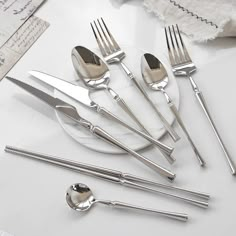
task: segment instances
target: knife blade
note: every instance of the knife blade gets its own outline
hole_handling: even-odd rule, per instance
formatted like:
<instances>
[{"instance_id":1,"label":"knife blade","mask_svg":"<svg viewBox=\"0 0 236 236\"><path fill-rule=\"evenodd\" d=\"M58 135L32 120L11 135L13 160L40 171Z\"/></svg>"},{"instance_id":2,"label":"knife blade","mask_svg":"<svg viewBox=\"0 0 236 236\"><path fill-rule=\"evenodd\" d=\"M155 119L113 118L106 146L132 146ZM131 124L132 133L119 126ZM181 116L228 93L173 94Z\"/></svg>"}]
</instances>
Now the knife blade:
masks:
<instances>
[{"instance_id":1,"label":"knife blade","mask_svg":"<svg viewBox=\"0 0 236 236\"><path fill-rule=\"evenodd\" d=\"M94 126L91 122L81 117L80 116L75 107L57 98L55 98L46 93L27 84L23 82L7 76L6 78L17 85L46 103L54 108L58 110L75 121L88 130L97 137L123 150L137 159L150 168L157 172L162 176L168 180L174 181L176 175L170 171L150 160L138 153L131 149L127 146L109 134L98 126Z\"/></svg>"},{"instance_id":2,"label":"knife blade","mask_svg":"<svg viewBox=\"0 0 236 236\"><path fill-rule=\"evenodd\" d=\"M42 72L36 71L32 70L34 71L29 71L29 74L49 85L60 91L68 96L85 105L89 107L93 107L96 106L96 103L92 101L89 95L89 90L78 85L76 85L56 77Z\"/></svg>"},{"instance_id":3,"label":"knife blade","mask_svg":"<svg viewBox=\"0 0 236 236\"><path fill-rule=\"evenodd\" d=\"M134 128L109 111L103 107L100 107L98 104L91 100L89 96L89 92L90 91L85 88L79 86L63 80L54 76L39 71L31 70L33 71L29 71L29 74L58 90L75 100L86 106L99 113L120 124L125 127L138 134L155 145L160 148L168 155L170 163L173 163L176 159L170 155L175 150L171 147L155 139L149 135L135 128Z\"/></svg>"}]
</instances>

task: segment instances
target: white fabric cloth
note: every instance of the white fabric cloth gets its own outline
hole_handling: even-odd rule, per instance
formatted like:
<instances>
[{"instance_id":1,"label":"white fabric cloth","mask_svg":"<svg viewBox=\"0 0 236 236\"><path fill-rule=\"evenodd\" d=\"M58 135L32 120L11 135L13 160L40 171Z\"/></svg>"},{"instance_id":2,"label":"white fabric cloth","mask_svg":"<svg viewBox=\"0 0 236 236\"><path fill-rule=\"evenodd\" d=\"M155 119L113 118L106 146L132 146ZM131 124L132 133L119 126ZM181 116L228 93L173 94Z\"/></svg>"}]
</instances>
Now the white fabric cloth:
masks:
<instances>
[{"instance_id":1,"label":"white fabric cloth","mask_svg":"<svg viewBox=\"0 0 236 236\"><path fill-rule=\"evenodd\" d=\"M144 4L147 10L153 13L159 17L165 24L178 24L181 31L190 37L195 41L199 41L200 42L209 40L214 39L217 37L232 36L236 36L236 0L144 0Z\"/></svg>"}]
</instances>

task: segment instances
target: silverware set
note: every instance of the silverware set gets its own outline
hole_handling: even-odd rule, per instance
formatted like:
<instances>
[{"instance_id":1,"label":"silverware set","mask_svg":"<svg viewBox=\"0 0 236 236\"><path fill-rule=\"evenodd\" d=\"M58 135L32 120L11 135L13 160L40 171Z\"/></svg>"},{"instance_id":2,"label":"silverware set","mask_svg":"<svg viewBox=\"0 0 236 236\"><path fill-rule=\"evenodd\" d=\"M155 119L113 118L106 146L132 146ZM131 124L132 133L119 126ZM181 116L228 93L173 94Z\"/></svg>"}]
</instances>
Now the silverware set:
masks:
<instances>
[{"instance_id":1,"label":"silverware set","mask_svg":"<svg viewBox=\"0 0 236 236\"><path fill-rule=\"evenodd\" d=\"M66 95L87 108L130 130L136 134L147 140L154 146L158 148L161 154L171 164L176 160L172 155L174 148L157 140L139 119L139 114L135 114L130 106L108 83L112 80L108 65L113 64L117 64L125 73L133 83L135 87L147 101L167 132L174 142L178 141L180 137L171 126L154 103L146 90L122 60L127 56L116 41L102 18L100 18L90 23L92 31L104 61L97 54L82 46L77 46L72 49L71 57L74 68L85 87L83 87L75 83L71 83L48 74L34 70L29 71L30 75ZM5 151L11 153L38 160L85 174L100 178L115 183L149 192L150 192L181 200L196 206L207 208L210 195L158 182L118 171L52 156L10 146L6 146ZM176 176L172 171L160 165L135 151L112 135L104 129L84 118L77 108L57 96L52 96L36 88L16 79L6 76L7 79L18 86L41 100L68 118L80 127L84 128L85 132L90 132L95 136L129 154L148 167L156 172L165 179L172 182ZM235 166L225 147L206 106L203 96L191 75L196 71L196 67L190 57L185 46L178 27L173 25L165 28L165 34L169 58L174 76L183 76L189 79L196 96L214 131L227 159L232 175L236 174ZM144 82L150 90L162 92L170 109L187 138L201 166L205 166L205 161L202 157L192 139L172 99L166 90L169 82L168 74L164 65L160 60L150 53L145 53L141 59L141 72ZM160 215L183 221L187 221L189 215L182 213L178 213L147 208L117 201L103 200L97 200L88 186L84 184L79 183L70 186L66 194L66 201L71 208L78 211L84 211L89 210L92 205L99 203L112 206L132 209L156 213ZM124 119L117 116L91 99L90 93L96 90L105 90L132 119L139 128L134 127ZM184 195L179 195L169 191L175 191ZM183 196L187 194L192 197Z\"/></svg>"}]
</instances>

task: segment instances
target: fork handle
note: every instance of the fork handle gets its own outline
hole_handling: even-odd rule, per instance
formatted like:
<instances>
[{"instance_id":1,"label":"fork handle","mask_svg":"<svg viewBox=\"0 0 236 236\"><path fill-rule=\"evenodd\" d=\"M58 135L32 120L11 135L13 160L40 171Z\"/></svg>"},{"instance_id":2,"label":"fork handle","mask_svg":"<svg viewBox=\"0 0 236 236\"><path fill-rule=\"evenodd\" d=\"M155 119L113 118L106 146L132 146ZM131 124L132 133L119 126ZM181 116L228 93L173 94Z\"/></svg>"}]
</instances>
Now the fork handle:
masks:
<instances>
[{"instance_id":1,"label":"fork handle","mask_svg":"<svg viewBox=\"0 0 236 236\"><path fill-rule=\"evenodd\" d=\"M156 145L166 153L170 156L170 155L173 151L173 148L159 141L148 135L143 132L140 131L135 128L134 128L126 123L120 119L115 115L103 107L100 107L100 106L96 108L96 111L101 114L115 121L125 127L134 132L138 134L147 140ZM173 157L173 161L175 160Z\"/></svg>"},{"instance_id":2,"label":"fork handle","mask_svg":"<svg viewBox=\"0 0 236 236\"><path fill-rule=\"evenodd\" d=\"M162 123L167 131L171 137L175 142L179 140L181 138L178 135L170 125L157 108L153 103L149 96L147 94L143 87L142 87L133 74L126 65L122 62L120 62L120 64L123 69L127 75L135 85L152 107L158 115L162 122Z\"/></svg>"},{"instance_id":3,"label":"fork handle","mask_svg":"<svg viewBox=\"0 0 236 236\"><path fill-rule=\"evenodd\" d=\"M143 125L135 115L126 103L112 88L108 87L107 88L108 92L110 93L113 98L122 109L132 118L135 122L146 134L150 135L149 133Z\"/></svg>"},{"instance_id":4,"label":"fork handle","mask_svg":"<svg viewBox=\"0 0 236 236\"><path fill-rule=\"evenodd\" d=\"M225 155L226 159L231 171L232 175L236 175L236 169L235 164L229 154L220 136L212 118L207 107L205 100L202 93L199 89L197 85L191 76L188 75L188 77L191 83L193 90L194 91L198 101L200 103L201 107L203 110L216 136Z\"/></svg>"},{"instance_id":5,"label":"fork handle","mask_svg":"<svg viewBox=\"0 0 236 236\"><path fill-rule=\"evenodd\" d=\"M130 154L138 160L140 161L147 166L157 172L162 176L168 180L172 181L174 180L176 175L170 171L153 162L147 158L138 153L131 149L127 146L116 139L109 134L101 128L97 126L94 126L90 131L97 136L107 142L125 151L129 154Z\"/></svg>"}]
</instances>

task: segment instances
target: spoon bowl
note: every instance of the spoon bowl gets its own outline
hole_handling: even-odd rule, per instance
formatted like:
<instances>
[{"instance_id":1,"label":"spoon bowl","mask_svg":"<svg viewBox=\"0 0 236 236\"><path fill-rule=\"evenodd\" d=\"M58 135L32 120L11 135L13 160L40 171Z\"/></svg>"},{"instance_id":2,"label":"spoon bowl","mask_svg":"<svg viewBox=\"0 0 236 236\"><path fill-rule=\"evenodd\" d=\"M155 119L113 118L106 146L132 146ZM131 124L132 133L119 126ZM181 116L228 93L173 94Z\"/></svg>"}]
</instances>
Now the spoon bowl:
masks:
<instances>
[{"instance_id":1,"label":"spoon bowl","mask_svg":"<svg viewBox=\"0 0 236 236\"><path fill-rule=\"evenodd\" d=\"M79 183L77 184L75 184L71 185L67 191L66 196L66 200L69 206L73 209L77 211L85 211L89 209L95 201L95 199L92 192L87 185Z\"/></svg>"},{"instance_id":2,"label":"spoon bowl","mask_svg":"<svg viewBox=\"0 0 236 236\"><path fill-rule=\"evenodd\" d=\"M149 87L153 90L161 91L167 86L168 82L168 76L166 70L163 65L154 55L147 53L145 53L142 58L141 61L141 69L143 78L148 87Z\"/></svg>"},{"instance_id":3,"label":"spoon bowl","mask_svg":"<svg viewBox=\"0 0 236 236\"><path fill-rule=\"evenodd\" d=\"M77 46L72 49L72 53L71 56L73 65L75 69L82 81L85 85L91 88L98 89L106 89L108 85L110 78L110 73L108 68L106 64L94 53L88 49L84 47L80 46Z\"/></svg>"}]
</instances>

